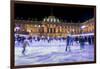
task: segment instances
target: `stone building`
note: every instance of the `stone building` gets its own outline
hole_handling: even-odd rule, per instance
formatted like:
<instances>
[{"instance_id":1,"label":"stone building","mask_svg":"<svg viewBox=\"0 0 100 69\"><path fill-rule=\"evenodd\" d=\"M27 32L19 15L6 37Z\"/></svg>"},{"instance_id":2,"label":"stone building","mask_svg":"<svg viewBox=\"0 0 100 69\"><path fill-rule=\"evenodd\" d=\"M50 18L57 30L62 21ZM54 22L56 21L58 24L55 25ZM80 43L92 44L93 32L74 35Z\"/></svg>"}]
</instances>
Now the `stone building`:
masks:
<instances>
[{"instance_id":1,"label":"stone building","mask_svg":"<svg viewBox=\"0 0 100 69\"><path fill-rule=\"evenodd\" d=\"M14 29L15 33L24 34L28 34L34 36L41 36L48 37L46 36L53 37L65 37L69 34L73 34L71 35L75 34L88 33L93 33L94 31L95 22L94 18L88 20L82 23L78 22L80 23L76 23L70 22L71 23L67 22L64 22L54 16L50 16L46 18L45 17L42 21L32 20L15 20L15 28Z\"/></svg>"}]
</instances>

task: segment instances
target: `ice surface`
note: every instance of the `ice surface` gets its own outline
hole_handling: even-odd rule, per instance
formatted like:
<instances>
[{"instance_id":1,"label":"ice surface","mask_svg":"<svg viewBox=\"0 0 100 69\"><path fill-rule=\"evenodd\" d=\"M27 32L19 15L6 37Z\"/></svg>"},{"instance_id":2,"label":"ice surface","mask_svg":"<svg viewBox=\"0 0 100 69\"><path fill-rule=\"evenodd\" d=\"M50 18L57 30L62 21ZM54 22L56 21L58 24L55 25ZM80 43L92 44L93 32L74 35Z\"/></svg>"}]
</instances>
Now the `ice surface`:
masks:
<instances>
[{"instance_id":1,"label":"ice surface","mask_svg":"<svg viewBox=\"0 0 100 69\"><path fill-rule=\"evenodd\" d=\"M38 42L39 41L34 41L33 39L32 44L30 41L29 44L31 46L27 46L25 53L27 55L23 55L22 52L22 44L17 42L16 40L15 45L15 65L28 65L43 64L58 63L62 63L77 62L90 61L94 61L94 45L91 45L85 44L85 48L81 50L80 47L80 45L74 42L73 44L74 45L70 47L71 49L71 51L65 51L66 46L66 42L65 40L59 41L61 40L52 40L52 41L48 43L48 41L46 41L42 40Z\"/></svg>"}]
</instances>

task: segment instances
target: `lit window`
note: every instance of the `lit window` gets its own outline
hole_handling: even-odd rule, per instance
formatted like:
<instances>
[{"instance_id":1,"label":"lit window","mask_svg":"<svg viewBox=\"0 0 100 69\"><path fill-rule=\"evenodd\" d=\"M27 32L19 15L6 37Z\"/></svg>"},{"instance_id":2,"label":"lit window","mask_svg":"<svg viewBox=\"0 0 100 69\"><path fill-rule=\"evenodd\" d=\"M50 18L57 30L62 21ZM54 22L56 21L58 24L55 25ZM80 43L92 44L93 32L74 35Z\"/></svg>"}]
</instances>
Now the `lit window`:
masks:
<instances>
[{"instance_id":1,"label":"lit window","mask_svg":"<svg viewBox=\"0 0 100 69\"><path fill-rule=\"evenodd\" d=\"M37 27L37 25L33 25L36 27Z\"/></svg>"},{"instance_id":2,"label":"lit window","mask_svg":"<svg viewBox=\"0 0 100 69\"><path fill-rule=\"evenodd\" d=\"M56 19L54 17L54 22L56 22Z\"/></svg>"},{"instance_id":3,"label":"lit window","mask_svg":"<svg viewBox=\"0 0 100 69\"><path fill-rule=\"evenodd\" d=\"M37 26L40 27L40 25Z\"/></svg>"},{"instance_id":4,"label":"lit window","mask_svg":"<svg viewBox=\"0 0 100 69\"><path fill-rule=\"evenodd\" d=\"M53 18L51 18L51 22L53 22Z\"/></svg>"},{"instance_id":5,"label":"lit window","mask_svg":"<svg viewBox=\"0 0 100 69\"><path fill-rule=\"evenodd\" d=\"M49 23L49 18L47 20Z\"/></svg>"},{"instance_id":6,"label":"lit window","mask_svg":"<svg viewBox=\"0 0 100 69\"><path fill-rule=\"evenodd\" d=\"M57 22L59 22L59 19L57 19Z\"/></svg>"},{"instance_id":7,"label":"lit window","mask_svg":"<svg viewBox=\"0 0 100 69\"><path fill-rule=\"evenodd\" d=\"M42 20L45 22L46 20L47 19Z\"/></svg>"}]
</instances>

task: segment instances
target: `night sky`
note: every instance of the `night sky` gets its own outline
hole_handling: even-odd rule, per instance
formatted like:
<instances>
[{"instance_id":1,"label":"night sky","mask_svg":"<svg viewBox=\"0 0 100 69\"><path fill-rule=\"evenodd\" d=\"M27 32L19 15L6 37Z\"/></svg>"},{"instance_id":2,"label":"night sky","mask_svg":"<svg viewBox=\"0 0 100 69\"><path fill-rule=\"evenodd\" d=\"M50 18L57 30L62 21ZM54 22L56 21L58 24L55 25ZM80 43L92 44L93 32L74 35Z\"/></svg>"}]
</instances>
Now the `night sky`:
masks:
<instances>
[{"instance_id":1,"label":"night sky","mask_svg":"<svg viewBox=\"0 0 100 69\"><path fill-rule=\"evenodd\" d=\"M90 7L84 6L85 7L81 6L83 7L71 6L73 7L69 6L61 6L57 5L59 6L52 5L48 5L34 4L25 4L21 3L23 4L19 3L21 4L16 3L14 7L15 11L14 10L15 14L15 19L21 19L26 20L31 19L29 20L34 19L36 19L40 21L44 19L43 18L47 17L51 15L53 15L63 21L71 22L71 21L76 23L79 22L83 22L89 19L94 17L94 7Z\"/></svg>"}]
</instances>

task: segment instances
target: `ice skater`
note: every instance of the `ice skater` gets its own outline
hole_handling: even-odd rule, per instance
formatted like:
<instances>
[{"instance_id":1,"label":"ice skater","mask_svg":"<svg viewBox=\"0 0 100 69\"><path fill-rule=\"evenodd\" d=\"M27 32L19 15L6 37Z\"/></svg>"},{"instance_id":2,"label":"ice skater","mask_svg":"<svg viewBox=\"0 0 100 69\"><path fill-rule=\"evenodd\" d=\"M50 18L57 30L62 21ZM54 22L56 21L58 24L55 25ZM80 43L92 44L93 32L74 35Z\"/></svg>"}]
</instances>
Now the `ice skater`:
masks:
<instances>
[{"instance_id":1,"label":"ice skater","mask_svg":"<svg viewBox=\"0 0 100 69\"><path fill-rule=\"evenodd\" d=\"M22 50L22 54L25 55L26 47L30 45L29 44L27 40L28 39L25 39L22 47L23 49Z\"/></svg>"},{"instance_id":2,"label":"ice skater","mask_svg":"<svg viewBox=\"0 0 100 69\"><path fill-rule=\"evenodd\" d=\"M70 43L71 39L71 38L68 34L67 39L66 43L67 41L66 47L66 51L69 51L67 50L71 51L70 46L71 41Z\"/></svg>"},{"instance_id":3,"label":"ice skater","mask_svg":"<svg viewBox=\"0 0 100 69\"><path fill-rule=\"evenodd\" d=\"M84 41L85 41L83 37L84 36L80 36L79 40L80 46L81 51L83 48L84 50Z\"/></svg>"}]
</instances>

